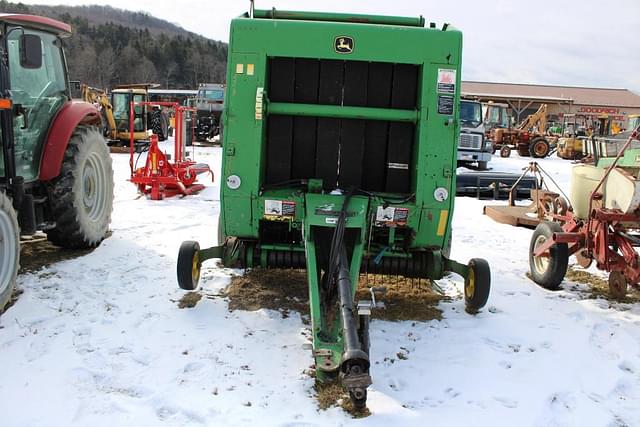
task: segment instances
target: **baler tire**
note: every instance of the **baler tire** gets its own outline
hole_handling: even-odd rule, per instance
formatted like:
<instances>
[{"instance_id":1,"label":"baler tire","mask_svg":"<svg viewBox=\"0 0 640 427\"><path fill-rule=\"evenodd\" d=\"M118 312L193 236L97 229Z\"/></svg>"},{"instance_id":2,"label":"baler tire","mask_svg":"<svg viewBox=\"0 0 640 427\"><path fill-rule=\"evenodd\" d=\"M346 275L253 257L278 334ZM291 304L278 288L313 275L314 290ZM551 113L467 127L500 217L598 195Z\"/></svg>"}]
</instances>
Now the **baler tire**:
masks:
<instances>
[{"instance_id":1,"label":"baler tire","mask_svg":"<svg viewBox=\"0 0 640 427\"><path fill-rule=\"evenodd\" d=\"M510 156L511 152L511 148L509 146L505 145L503 145L500 149L500 157L505 158L511 157Z\"/></svg>"},{"instance_id":2,"label":"baler tire","mask_svg":"<svg viewBox=\"0 0 640 427\"><path fill-rule=\"evenodd\" d=\"M19 227L17 219L17 214L12 205L11 200L4 192L0 191L0 315L4 310L11 298L13 290L15 286L16 278L19 267L20 250Z\"/></svg>"},{"instance_id":3,"label":"baler tire","mask_svg":"<svg viewBox=\"0 0 640 427\"><path fill-rule=\"evenodd\" d=\"M490 293L491 279L490 267L486 260L479 258L475 258L470 260L468 265L469 271L464 283L465 309L468 313L473 314L477 313L480 309L486 305Z\"/></svg>"},{"instance_id":4,"label":"baler tire","mask_svg":"<svg viewBox=\"0 0 640 427\"><path fill-rule=\"evenodd\" d=\"M199 259L199 252L200 248L198 242L192 241L186 241L181 244L178 255L177 266L177 278L179 287L184 290L194 290L197 288L200 276L200 271L201 263Z\"/></svg>"},{"instance_id":5,"label":"baler tire","mask_svg":"<svg viewBox=\"0 0 640 427\"><path fill-rule=\"evenodd\" d=\"M564 278L567 270L569 256L567 243L557 243L549 249L549 257L535 257L534 254L536 248L546 242L555 233L559 233L563 232L562 226L556 222L544 221L539 224L534 231L530 242L529 259L531 277L534 282L546 289L553 290L557 290Z\"/></svg>"},{"instance_id":6,"label":"baler tire","mask_svg":"<svg viewBox=\"0 0 640 427\"><path fill-rule=\"evenodd\" d=\"M534 158L544 158L548 155L550 151L550 147L548 142L543 138L537 138L530 142L529 149L529 154Z\"/></svg>"},{"instance_id":7,"label":"baler tire","mask_svg":"<svg viewBox=\"0 0 640 427\"><path fill-rule=\"evenodd\" d=\"M98 127L81 125L77 127L72 135L65 151L60 175L48 183L48 192L52 215L56 226L46 231L47 237L54 245L71 249L83 249L97 247L107 234L113 208L114 188L112 161L107 144Z\"/></svg>"}]
</instances>

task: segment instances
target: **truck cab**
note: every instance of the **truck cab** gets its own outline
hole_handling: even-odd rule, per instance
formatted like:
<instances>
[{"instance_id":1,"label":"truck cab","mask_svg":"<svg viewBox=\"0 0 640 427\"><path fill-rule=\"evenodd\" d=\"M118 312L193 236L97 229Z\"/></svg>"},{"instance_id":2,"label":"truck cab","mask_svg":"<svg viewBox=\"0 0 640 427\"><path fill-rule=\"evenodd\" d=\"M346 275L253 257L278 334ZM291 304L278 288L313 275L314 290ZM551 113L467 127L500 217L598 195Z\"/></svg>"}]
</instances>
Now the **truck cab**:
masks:
<instances>
[{"instance_id":1,"label":"truck cab","mask_svg":"<svg viewBox=\"0 0 640 427\"><path fill-rule=\"evenodd\" d=\"M212 138L219 133L220 121L224 103L224 99L225 85L221 84L205 83L201 83L198 88L197 95L194 102L197 113L197 120L195 128L195 135L197 140L202 141Z\"/></svg>"},{"instance_id":2,"label":"truck cab","mask_svg":"<svg viewBox=\"0 0 640 427\"><path fill-rule=\"evenodd\" d=\"M476 162L479 170L487 170L487 165L492 156L492 145L490 141L485 138L485 130L482 117L482 105L479 101L465 100L460 100L460 132L457 158L458 162L458 166L465 166Z\"/></svg>"}]
</instances>

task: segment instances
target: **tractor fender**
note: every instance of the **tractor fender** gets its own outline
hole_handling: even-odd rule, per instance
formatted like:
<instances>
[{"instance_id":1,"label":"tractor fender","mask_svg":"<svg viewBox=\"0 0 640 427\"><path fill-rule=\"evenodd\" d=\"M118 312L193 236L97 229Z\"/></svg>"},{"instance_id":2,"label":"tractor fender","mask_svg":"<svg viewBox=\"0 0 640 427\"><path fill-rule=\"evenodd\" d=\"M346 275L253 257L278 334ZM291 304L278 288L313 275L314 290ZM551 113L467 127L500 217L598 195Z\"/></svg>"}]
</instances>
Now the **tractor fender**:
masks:
<instances>
[{"instance_id":1,"label":"tractor fender","mask_svg":"<svg viewBox=\"0 0 640 427\"><path fill-rule=\"evenodd\" d=\"M75 129L81 124L100 124L100 115L97 109L90 103L78 101L69 101L60 109L52 121L43 149L41 160L39 177L40 181L48 181L56 177L60 174L62 164L65 152L69 141Z\"/></svg>"}]
</instances>

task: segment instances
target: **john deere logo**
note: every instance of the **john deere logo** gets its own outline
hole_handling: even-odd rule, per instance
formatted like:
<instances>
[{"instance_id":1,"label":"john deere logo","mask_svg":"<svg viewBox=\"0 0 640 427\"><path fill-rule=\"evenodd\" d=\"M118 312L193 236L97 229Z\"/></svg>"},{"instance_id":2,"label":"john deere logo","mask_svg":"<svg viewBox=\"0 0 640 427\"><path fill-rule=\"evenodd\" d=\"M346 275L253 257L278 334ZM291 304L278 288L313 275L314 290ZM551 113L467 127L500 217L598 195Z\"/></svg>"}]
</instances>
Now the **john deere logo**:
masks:
<instances>
[{"instance_id":1,"label":"john deere logo","mask_svg":"<svg viewBox=\"0 0 640 427\"><path fill-rule=\"evenodd\" d=\"M335 40L335 51L339 53L351 53L354 48L354 43L353 38L346 36L338 36Z\"/></svg>"}]
</instances>

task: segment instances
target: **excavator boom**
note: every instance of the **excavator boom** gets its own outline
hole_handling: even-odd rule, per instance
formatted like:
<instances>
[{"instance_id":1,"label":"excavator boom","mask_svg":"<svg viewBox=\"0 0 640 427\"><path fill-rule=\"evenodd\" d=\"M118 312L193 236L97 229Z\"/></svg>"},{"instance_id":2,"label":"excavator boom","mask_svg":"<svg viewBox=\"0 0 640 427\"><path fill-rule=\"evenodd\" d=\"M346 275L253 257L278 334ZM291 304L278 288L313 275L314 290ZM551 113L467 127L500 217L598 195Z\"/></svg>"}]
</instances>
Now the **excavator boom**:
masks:
<instances>
[{"instance_id":1,"label":"excavator boom","mask_svg":"<svg viewBox=\"0 0 640 427\"><path fill-rule=\"evenodd\" d=\"M518 125L517 129L525 131L529 131L530 129L535 128L539 134L544 134L546 130L547 120L547 104L541 104L538 110L534 113L530 115L522 122Z\"/></svg>"},{"instance_id":2,"label":"excavator boom","mask_svg":"<svg viewBox=\"0 0 640 427\"><path fill-rule=\"evenodd\" d=\"M117 139L117 127L113 113L113 108L108 96L104 90L92 87L82 83L81 88L82 97L83 101L99 105L101 109L101 113L106 121L109 139Z\"/></svg>"}]
</instances>

